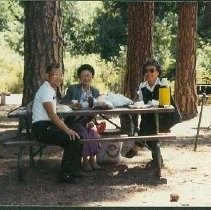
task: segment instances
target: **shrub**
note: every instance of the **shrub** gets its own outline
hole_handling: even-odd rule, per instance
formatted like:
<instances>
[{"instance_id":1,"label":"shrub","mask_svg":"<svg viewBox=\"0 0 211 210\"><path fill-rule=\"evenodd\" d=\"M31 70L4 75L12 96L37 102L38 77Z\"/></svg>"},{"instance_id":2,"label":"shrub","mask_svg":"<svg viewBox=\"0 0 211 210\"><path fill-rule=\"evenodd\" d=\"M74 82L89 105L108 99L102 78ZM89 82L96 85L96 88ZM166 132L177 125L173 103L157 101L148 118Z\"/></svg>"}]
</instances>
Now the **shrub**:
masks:
<instances>
[{"instance_id":1,"label":"shrub","mask_svg":"<svg viewBox=\"0 0 211 210\"><path fill-rule=\"evenodd\" d=\"M72 58L67 52L64 57L65 74L64 77L64 89L68 89L66 88L71 84L77 83L78 81L77 75L76 72L78 67L83 64L87 63L91 65L92 65L95 70L95 75L93 81L93 85L98 88L100 92L104 92L113 91L118 92L121 87L120 85L121 81L121 72L124 70L121 68L116 66L114 62L110 61L109 62L105 60L100 58L100 55L95 54L83 55L72 56Z\"/></svg>"},{"instance_id":2,"label":"shrub","mask_svg":"<svg viewBox=\"0 0 211 210\"><path fill-rule=\"evenodd\" d=\"M23 85L22 79L23 77L23 58L13 51L11 50L7 47L1 42L0 47L1 48L0 53L0 70L1 74L0 81L0 92L5 91L15 93L22 93Z\"/></svg>"}]
</instances>

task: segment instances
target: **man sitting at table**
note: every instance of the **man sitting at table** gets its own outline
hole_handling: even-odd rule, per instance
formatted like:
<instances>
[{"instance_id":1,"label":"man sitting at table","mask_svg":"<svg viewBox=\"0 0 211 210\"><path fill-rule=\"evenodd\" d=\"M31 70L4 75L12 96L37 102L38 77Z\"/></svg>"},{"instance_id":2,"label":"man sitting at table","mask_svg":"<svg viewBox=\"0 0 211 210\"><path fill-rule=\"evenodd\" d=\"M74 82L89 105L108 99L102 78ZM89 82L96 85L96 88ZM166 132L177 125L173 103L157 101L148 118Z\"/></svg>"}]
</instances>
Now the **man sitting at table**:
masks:
<instances>
[{"instance_id":1,"label":"man sitting at table","mask_svg":"<svg viewBox=\"0 0 211 210\"><path fill-rule=\"evenodd\" d=\"M93 102L99 95L99 91L91 85L92 80L95 73L94 68L88 64L84 64L79 67L77 71L77 75L79 79L79 84L70 85L68 89L66 94L60 103L66 104L70 104L75 101L79 102L82 109L88 109L93 106ZM101 138L95 128L96 121L94 116L80 116L78 117L67 117L64 122L70 127L75 129L83 139L96 139ZM83 144L82 156L83 158L83 167L85 171L90 171L95 170L101 168L96 162L96 155L100 148L99 143L87 142Z\"/></svg>"},{"instance_id":2,"label":"man sitting at table","mask_svg":"<svg viewBox=\"0 0 211 210\"><path fill-rule=\"evenodd\" d=\"M139 100L141 101L143 100L145 104L148 104L152 102L152 100L158 100L159 98L159 88L162 84L159 78L161 74L161 66L155 59L151 58L144 62L143 67L143 72L145 81L144 82L140 84L138 93L139 95ZM144 143L140 141L136 141L134 146L128 151L125 157L130 158L134 157L138 153L139 147L143 147L145 145L151 150L152 154L152 164L156 163L158 159L158 157L161 157L162 162L163 162L160 149L160 145L159 141L155 140L157 141L147 141ZM138 135L151 135L156 134L156 121L155 114L151 113L146 113L148 114L141 114L140 131L139 129ZM122 125L124 122L123 121L122 119Z\"/></svg>"},{"instance_id":3,"label":"man sitting at table","mask_svg":"<svg viewBox=\"0 0 211 210\"><path fill-rule=\"evenodd\" d=\"M56 113L56 92L57 88L61 85L63 77L63 73L60 67L60 64L54 63L46 67L46 79L44 83L40 87L36 93L33 104L32 111L32 130L33 134L38 142L45 143L52 145L58 145L64 148L64 150L60 172L59 177L59 181L67 183L78 183L78 175L74 172L76 172L75 162L78 162L77 158L82 158L74 154L81 154L81 147L80 136L73 130L67 127L64 122L60 119Z\"/></svg>"}]
</instances>

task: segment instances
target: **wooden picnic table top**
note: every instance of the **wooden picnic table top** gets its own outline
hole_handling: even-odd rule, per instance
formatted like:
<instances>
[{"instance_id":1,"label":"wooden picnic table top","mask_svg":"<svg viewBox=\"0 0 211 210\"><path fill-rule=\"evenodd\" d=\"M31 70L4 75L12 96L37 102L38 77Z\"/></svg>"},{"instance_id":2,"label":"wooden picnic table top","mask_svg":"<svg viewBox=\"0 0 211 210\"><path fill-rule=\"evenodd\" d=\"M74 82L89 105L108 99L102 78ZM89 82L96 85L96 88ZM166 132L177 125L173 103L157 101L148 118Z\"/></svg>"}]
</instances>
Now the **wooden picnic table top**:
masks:
<instances>
[{"instance_id":1,"label":"wooden picnic table top","mask_svg":"<svg viewBox=\"0 0 211 210\"><path fill-rule=\"evenodd\" d=\"M58 111L57 112L58 115L62 117L80 115L105 115L111 115L128 114L132 114L137 113L141 114L146 113L165 113L174 112L174 108L171 104L170 106L160 108L158 107L150 106L146 106L146 108L127 108L123 107L119 108L115 108L106 110L86 109L87 110L66 110L62 111L61 109ZM31 112L27 112L26 107L20 107L16 109L9 112L8 114L8 118L25 118L31 116L32 114Z\"/></svg>"}]
</instances>

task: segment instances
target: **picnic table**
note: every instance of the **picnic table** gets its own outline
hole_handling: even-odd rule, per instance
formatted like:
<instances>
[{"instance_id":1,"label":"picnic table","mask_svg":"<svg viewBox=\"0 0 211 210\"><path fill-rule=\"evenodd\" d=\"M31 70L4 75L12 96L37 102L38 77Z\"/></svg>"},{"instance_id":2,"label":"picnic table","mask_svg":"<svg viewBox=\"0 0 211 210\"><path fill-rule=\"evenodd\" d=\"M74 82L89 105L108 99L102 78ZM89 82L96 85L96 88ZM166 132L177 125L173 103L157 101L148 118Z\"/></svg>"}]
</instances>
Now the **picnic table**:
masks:
<instances>
[{"instance_id":1,"label":"picnic table","mask_svg":"<svg viewBox=\"0 0 211 210\"><path fill-rule=\"evenodd\" d=\"M85 110L60 110L56 112L60 117L64 118L68 116L77 116L82 115L80 116L91 115L100 116L105 119L111 122L107 116L116 115L129 114L133 114L154 113L156 116L156 123L157 133L156 135L142 136L125 136L119 135L119 137L103 137L99 139L90 139L82 140L80 141L99 142L112 142L117 141L121 142L138 140L139 141L148 141L169 139L176 138L176 136L170 133L159 133L159 113L165 113L174 112L174 107L170 105L170 106L160 108L151 106L145 106L147 107L133 109L124 107L105 110L97 110L93 109ZM37 142L33 137L31 133L31 121L32 113L27 110L26 107L20 107L8 113L8 118L15 118L22 119L25 124L25 128L19 125L17 132L16 141L5 142L5 145L10 146L18 146L17 167L18 171L18 175L19 181L23 181L23 176L22 157L24 148L29 148L30 166L34 166L34 157L39 154L41 158L43 148L47 146ZM161 157L159 157L157 163L156 170L156 174L161 174ZM34 151L34 147L38 147L38 150ZM121 129L122 133L125 132Z\"/></svg>"}]
</instances>

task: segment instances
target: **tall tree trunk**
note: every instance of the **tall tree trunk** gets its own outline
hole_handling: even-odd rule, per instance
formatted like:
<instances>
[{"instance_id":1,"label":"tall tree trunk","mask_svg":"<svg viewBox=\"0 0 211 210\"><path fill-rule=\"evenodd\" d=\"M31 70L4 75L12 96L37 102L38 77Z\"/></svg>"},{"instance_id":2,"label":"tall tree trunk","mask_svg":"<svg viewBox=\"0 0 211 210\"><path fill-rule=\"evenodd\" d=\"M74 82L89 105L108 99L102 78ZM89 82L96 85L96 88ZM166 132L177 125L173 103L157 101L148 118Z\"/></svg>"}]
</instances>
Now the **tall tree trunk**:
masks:
<instances>
[{"instance_id":1,"label":"tall tree trunk","mask_svg":"<svg viewBox=\"0 0 211 210\"><path fill-rule=\"evenodd\" d=\"M23 81L24 85L23 94L22 104L25 105L34 97L35 93L42 82L45 78L45 70L48 65L53 62L60 62L63 69L63 43L61 31L61 16L60 1L28 1L24 3L25 22L24 43L24 74Z\"/></svg>"},{"instance_id":2,"label":"tall tree trunk","mask_svg":"<svg viewBox=\"0 0 211 210\"><path fill-rule=\"evenodd\" d=\"M211 28L211 2L206 2L205 10L204 15L204 25L206 29L207 29Z\"/></svg>"},{"instance_id":3,"label":"tall tree trunk","mask_svg":"<svg viewBox=\"0 0 211 210\"><path fill-rule=\"evenodd\" d=\"M197 112L197 105L196 82L196 49L197 27L197 14L198 4L195 2L188 2L186 3L181 3L179 9L178 33L178 38L177 61L176 73L175 90L175 98L179 106L183 119L190 119L196 116Z\"/></svg>"},{"instance_id":4,"label":"tall tree trunk","mask_svg":"<svg viewBox=\"0 0 211 210\"><path fill-rule=\"evenodd\" d=\"M125 78L124 90L124 94L128 97L132 99L136 96L137 89L141 81L143 81L142 68L143 62L148 58L152 57L152 44L153 36L154 14L154 2L143 2L141 3L129 3L128 8L128 38L127 61L127 68Z\"/></svg>"}]
</instances>

